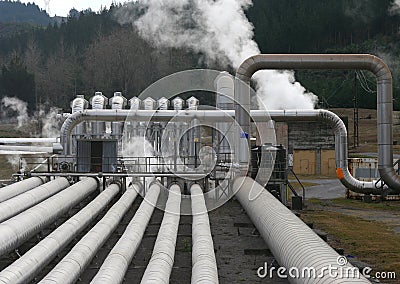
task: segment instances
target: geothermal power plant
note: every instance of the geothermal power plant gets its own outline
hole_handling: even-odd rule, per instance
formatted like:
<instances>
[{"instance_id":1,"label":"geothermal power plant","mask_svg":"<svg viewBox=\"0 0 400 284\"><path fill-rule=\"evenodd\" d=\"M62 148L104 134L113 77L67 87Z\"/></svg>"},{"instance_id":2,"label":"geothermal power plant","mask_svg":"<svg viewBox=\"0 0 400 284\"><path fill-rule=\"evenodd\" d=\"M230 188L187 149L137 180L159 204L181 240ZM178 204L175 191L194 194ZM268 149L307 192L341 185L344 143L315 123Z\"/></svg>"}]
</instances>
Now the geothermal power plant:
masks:
<instances>
[{"instance_id":1,"label":"geothermal power plant","mask_svg":"<svg viewBox=\"0 0 400 284\"><path fill-rule=\"evenodd\" d=\"M233 76L225 72L193 71L163 79L146 89L140 96L126 97L118 91L110 99L98 91L88 100L78 95L71 103L71 112L65 114L59 137L0 139L10 149L33 149L49 153L25 172L14 175L16 181L0 189L0 283L262 283L370 283L368 279L356 273L351 263L341 263L340 268L354 272L342 277L333 277L324 268L337 266L341 255L324 241L291 210L301 209L303 200L294 190L290 201L287 183L288 150L276 143L274 124L280 122L321 122L330 127L335 138L335 165L337 177L347 189L355 193L383 196L400 194L400 179L393 166L393 115L392 76L386 64L380 58L370 55L261 55L246 59ZM373 73L377 79L378 162L380 182L360 181L351 175L348 165L348 138L345 124L337 115L327 110L272 110L253 109L250 82L254 72L265 70L328 69L366 70ZM262 279L257 276L257 268L265 262L276 267L314 268L318 275L312 277L302 274L284 279ZM195 95L183 100L181 94L204 90L216 99L216 107L203 107ZM25 143L34 143L35 146L20 146ZM201 84L196 79L207 81Z\"/></svg>"}]
</instances>

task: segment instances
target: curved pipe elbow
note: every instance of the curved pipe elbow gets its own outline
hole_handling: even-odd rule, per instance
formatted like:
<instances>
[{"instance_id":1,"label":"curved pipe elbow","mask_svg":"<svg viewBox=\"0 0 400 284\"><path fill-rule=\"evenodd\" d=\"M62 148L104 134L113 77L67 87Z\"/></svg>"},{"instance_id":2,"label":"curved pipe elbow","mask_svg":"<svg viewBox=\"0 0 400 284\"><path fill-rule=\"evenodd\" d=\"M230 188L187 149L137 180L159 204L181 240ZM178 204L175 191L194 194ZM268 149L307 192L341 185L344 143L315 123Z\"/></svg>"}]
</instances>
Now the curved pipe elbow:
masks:
<instances>
[{"instance_id":1,"label":"curved pipe elbow","mask_svg":"<svg viewBox=\"0 0 400 284\"><path fill-rule=\"evenodd\" d=\"M380 169L382 180L391 188L396 192L400 192L400 178L394 173L392 151L392 119L391 112L393 108L392 79L391 71L383 60L373 55L367 54L263 54L259 54L248 58L241 64L236 73L236 77L246 83L250 83L251 78L254 73L263 69L274 69L278 70L287 69L346 69L367 70L372 72L375 76L377 80L378 130L379 136L378 163L384 167ZM351 175L344 174L341 182L356 192L377 192L375 187L368 183L359 182L351 177ZM325 117L326 112L321 111L321 119L331 120L331 124L338 130L343 127L342 122L331 116ZM342 148L339 154L347 159L347 149ZM236 117L241 117L242 108L238 108L235 113ZM239 99L242 94L235 90L235 100L240 101ZM345 166L340 165L336 166L343 169L347 167L346 161L342 161ZM341 134L340 138L344 140L348 138Z\"/></svg>"}]
</instances>

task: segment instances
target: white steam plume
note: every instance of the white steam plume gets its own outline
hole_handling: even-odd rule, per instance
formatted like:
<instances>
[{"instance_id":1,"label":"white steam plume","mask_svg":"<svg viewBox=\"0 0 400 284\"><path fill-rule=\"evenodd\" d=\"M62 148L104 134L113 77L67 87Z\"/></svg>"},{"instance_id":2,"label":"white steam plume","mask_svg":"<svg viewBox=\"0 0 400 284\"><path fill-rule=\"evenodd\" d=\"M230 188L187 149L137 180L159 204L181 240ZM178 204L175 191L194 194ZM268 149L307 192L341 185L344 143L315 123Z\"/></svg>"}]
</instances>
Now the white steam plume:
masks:
<instances>
[{"instance_id":1,"label":"white steam plume","mask_svg":"<svg viewBox=\"0 0 400 284\"><path fill-rule=\"evenodd\" d=\"M31 123L40 123L41 127L41 131L39 134L43 137L58 137L60 134L60 120L58 114L58 108L52 107L47 111L42 105L39 110L35 112L34 116L28 116L27 106L27 102L21 100L15 97L4 97L1 102L5 109L6 115L9 118L16 117L18 124L17 128L25 127L29 128L36 127Z\"/></svg>"},{"instance_id":2,"label":"white steam plume","mask_svg":"<svg viewBox=\"0 0 400 284\"><path fill-rule=\"evenodd\" d=\"M261 53L254 39L253 27L246 17L244 11L252 4L251 0L143 0L136 2L131 2L115 13L121 24L131 23L137 28L139 33L144 39L158 47L186 48L205 55L209 61L216 61L237 68L246 58ZM257 83L258 99L265 104L268 109L313 109L317 101L317 97L304 89L300 84L295 82L293 71L286 71L282 72L270 70L257 72L254 77Z\"/></svg>"},{"instance_id":3,"label":"white steam plume","mask_svg":"<svg viewBox=\"0 0 400 284\"><path fill-rule=\"evenodd\" d=\"M55 137L59 137L60 135L60 128L61 128L59 116L59 112L58 108L54 107L50 107L50 108L47 112L42 106L36 114L37 119L38 118L41 123L41 137L48 137L50 138Z\"/></svg>"},{"instance_id":4,"label":"white steam plume","mask_svg":"<svg viewBox=\"0 0 400 284\"><path fill-rule=\"evenodd\" d=\"M389 15L400 14L400 0L395 0L392 4L390 8L389 9Z\"/></svg>"},{"instance_id":5,"label":"white steam plume","mask_svg":"<svg viewBox=\"0 0 400 284\"><path fill-rule=\"evenodd\" d=\"M123 144L122 155L125 159L124 164L127 169L129 173L133 173L148 172L149 168L151 172L157 171L156 170L157 159L155 157L154 149L150 142L143 137L136 136L129 138L127 135L123 137ZM146 177L144 182L149 183L155 179L152 177Z\"/></svg>"},{"instance_id":6,"label":"white steam plume","mask_svg":"<svg viewBox=\"0 0 400 284\"><path fill-rule=\"evenodd\" d=\"M1 102L4 106L6 110L8 109L14 112L16 116L18 123L18 128L20 128L25 125L29 120L27 109L27 103L15 97L4 97Z\"/></svg>"},{"instance_id":7,"label":"white steam plume","mask_svg":"<svg viewBox=\"0 0 400 284\"><path fill-rule=\"evenodd\" d=\"M49 111L45 111L44 108L40 108L33 116L29 117L27 110L27 103L15 97L4 97L1 102L5 109L5 113L8 118L16 117L18 123L17 128L34 129L36 124L40 122L41 127L41 137L58 137L60 132L60 121L57 115L59 109L52 107ZM9 151L1 150L0 155L5 155L7 160L11 165L14 170L19 169L24 172L27 168L27 162L23 156L24 154L28 154L32 155L37 154L44 154L40 152L35 152L34 147L32 147L32 151ZM31 158L30 162L36 163L36 161Z\"/></svg>"}]
</instances>

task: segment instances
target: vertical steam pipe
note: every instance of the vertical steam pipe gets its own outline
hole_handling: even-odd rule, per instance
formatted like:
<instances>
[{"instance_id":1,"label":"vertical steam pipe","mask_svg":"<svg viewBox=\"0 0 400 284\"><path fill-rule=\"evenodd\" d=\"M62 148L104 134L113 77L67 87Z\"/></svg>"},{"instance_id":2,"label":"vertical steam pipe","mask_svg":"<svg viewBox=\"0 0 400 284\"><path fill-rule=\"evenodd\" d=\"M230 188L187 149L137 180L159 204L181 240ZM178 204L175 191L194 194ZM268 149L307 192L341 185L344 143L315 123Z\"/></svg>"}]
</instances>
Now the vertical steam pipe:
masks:
<instances>
[{"instance_id":1,"label":"vertical steam pipe","mask_svg":"<svg viewBox=\"0 0 400 284\"><path fill-rule=\"evenodd\" d=\"M91 282L97 284L102 283L107 284L118 283L122 283L123 279L135 253L143 237L144 233L152 214L160 192L160 185L153 183L148 190L145 198L142 202L135 215L128 225L124 233L109 254L100 268L98 272Z\"/></svg>"},{"instance_id":2,"label":"vertical steam pipe","mask_svg":"<svg viewBox=\"0 0 400 284\"><path fill-rule=\"evenodd\" d=\"M191 202L193 219L192 228L192 272L191 283L218 283L218 273L212 238L207 210L202 189L198 184L193 184L190 189L191 195Z\"/></svg>"},{"instance_id":3,"label":"vertical steam pipe","mask_svg":"<svg viewBox=\"0 0 400 284\"><path fill-rule=\"evenodd\" d=\"M234 109L233 96L234 98L234 81L232 77L226 72L221 72L221 75L216 78L216 88L217 92L216 99L216 108L224 110L230 110ZM231 148L234 145L229 145L228 141L234 141L234 133L228 129L230 128L228 123L221 123L217 123L217 129L221 133L215 137L219 143L219 148L218 153L222 156L217 158L220 160L224 160L226 156L224 155L232 153Z\"/></svg>"},{"instance_id":4,"label":"vertical steam pipe","mask_svg":"<svg viewBox=\"0 0 400 284\"><path fill-rule=\"evenodd\" d=\"M88 107L88 101L84 99L84 96L82 95L77 95L75 99L71 102L71 106L72 114L82 111ZM86 128L84 123L82 123L76 126L74 134L77 135L82 135L86 133Z\"/></svg>"},{"instance_id":5,"label":"vertical steam pipe","mask_svg":"<svg viewBox=\"0 0 400 284\"><path fill-rule=\"evenodd\" d=\"M123 97L121 92L115 92L113 97L110 99L111 109L115 110L119 110L124 109L126 105L126 101L127 101L125 97ZM115 138L119 139L120 138L122 134L122 130L123 124L122 122L112 122L111 124L112 134Z\"/></svg>"},{"instance_id":6,"label":"vertical steam pipe","mask_svg":"<svg viewBox=\"0 0 400 284\"><path fill-rule=\"evenodd\" d=\"M200 127L198 126L199 122L199 120L195 118L191 120L190 127L190 128L188 132L189 140L189 164L194 168L196 168L198 151L199 150L197 146L199 142L200 136ZM187 101L187 105L189 110L197 110L197 109L199 105L199 100L196 98L192 96Z\"/></svg>"},{"instance_id":7,"label":"vertical steam pipe","mask_svg":"<svg viewBox=\"0 0 400 284\"><path fill-rule=\"evenodd\" d=\"M159 231L153 251L152 256L147 266L141 281L142 284L148 284L152 283L156 284L163 283L168 284L174 261L175 249L180 217L181 191L180 186L174 183L169 190L169 196L166 204L164 216Z\"/></svg>"},{"instance_id":8,"label":"vertical steam pipe","mask_svg":"<svg viewBox=\"0 0 400 284\"><path fill-rule=\"evenodd\" d=\"M134 122L130 121L128 121L126 126L124 127L129 127L127 133L128 139L132 139L131 138L139 135L139 127L140 123L135 121ZM133 111L139 110L141 105L141 101L138 97L134 97L129 100L130 110Z\"/></svg>"},{"instance_id":9,"label":"vertical steam pipe","mask_svg":"<svg viewBox=\"0 0 400 284\"><path fill-rule=\"evenodd\" d=\"M173 141L174 145L174 154L173 152L174 159L173 164L174 162L174 171L178 171L178 166L177 164L178 158L180 151L180 142L182 142L182 148L185 149L187 148L187 144L183 136L183 134L186 128L187 128L187 124L184 122L174 122L174 132L175 130L174 137L175 137ZM173 107L176 112L180 112L183 109L184 105L184 101L181 97L177 97L172 100Z\"/></svg>"},{"instance_id":10,"label":"vertical steam pipe","mask_svg":"<svg viewBox=\"0 0 400 284\"><path fill-rule=\"evenodd\" d=\"M153 124L154 123L150 122L146 126L145 123L142 123L141 126L140 133L140 137L144 137L143 136L149 141L154 143L154 140L152 139L152 135L151 131ZM144 100L143 99L144 110L154 110L155 106L155 102L156 103L154 99L150 97L149 97ZM148 128L146 130L145 126L146 127Z\"/></svg>"},{"instance_id":11,"label":"vertical steam pipe","mask_svg":"<svg viewBox=\"0 0 400 284\"><path fill-rule=\"evenodd\" d=\"M108 100L102 93L103 92L95 92L95 95L92 97L90 102L93 110L100 110L105 108L107 104ZM92 134L98 136L102 136L105 132L105 122L93 122L92 125Z\"/></svg>"}]
</instances>

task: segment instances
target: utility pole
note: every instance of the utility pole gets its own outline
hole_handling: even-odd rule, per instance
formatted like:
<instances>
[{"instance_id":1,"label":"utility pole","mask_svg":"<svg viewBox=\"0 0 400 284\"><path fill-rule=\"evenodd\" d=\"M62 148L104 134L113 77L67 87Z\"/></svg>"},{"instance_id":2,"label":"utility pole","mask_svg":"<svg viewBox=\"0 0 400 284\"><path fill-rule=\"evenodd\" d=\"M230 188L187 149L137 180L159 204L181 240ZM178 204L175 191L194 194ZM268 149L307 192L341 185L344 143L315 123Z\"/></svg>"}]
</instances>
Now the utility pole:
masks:
<instances>
[{"instance_id":1,"label":"utility pole","mask_svg":"<svg viewBox=\"0 0 400 284\"><path fill-rule=\"evenodd\" d=\"M355 72L354 75L354 85L353 110L353 132L354 142L354 148L358 147L359 145L359 109L358 100L359 102L358 93L358 81L357 72Z\"/></svg>"}]
</instances>

